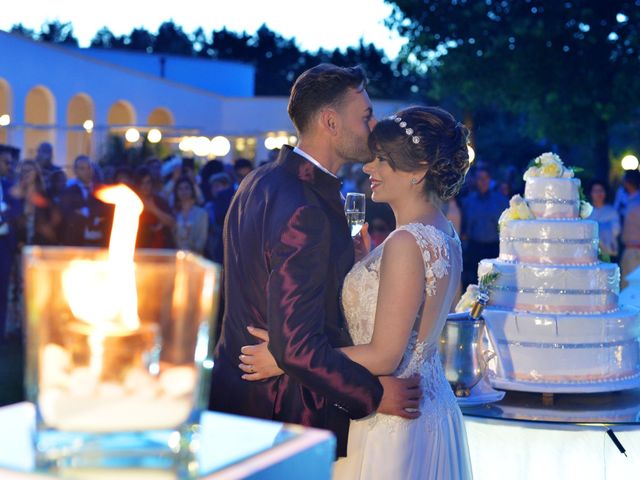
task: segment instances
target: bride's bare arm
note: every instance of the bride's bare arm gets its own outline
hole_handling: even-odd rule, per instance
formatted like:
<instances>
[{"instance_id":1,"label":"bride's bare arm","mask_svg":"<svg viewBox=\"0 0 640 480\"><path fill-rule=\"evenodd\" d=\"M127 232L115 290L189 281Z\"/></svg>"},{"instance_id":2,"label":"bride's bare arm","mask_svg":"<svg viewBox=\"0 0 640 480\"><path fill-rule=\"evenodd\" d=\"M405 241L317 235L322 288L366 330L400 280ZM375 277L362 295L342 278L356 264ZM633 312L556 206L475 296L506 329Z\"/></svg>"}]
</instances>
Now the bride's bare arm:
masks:
<instances>
[{"instance_id":1,"label":"bride's bare arm","mask_svg":"<svg viewBox=\"0 0 640 480\"><path fill-rule=\"evenodd\" d=\"M375 375L389 375L396 370L403 356L423 298L425 286L425 272L423 258L414 236L409 232L400 230L395 232L386 240L381 261L379 286L375 322L373 335L370 343L347 347L341 349L350 359L362 365ZM244 372L243 379L248 380L261 380L282 374L267 348L268 336L267 332L261 329L249 328L250 333L265 343L242 347L239 368Z\"/></svg>"},{"instance_id":2,"label":"bride's bare arm","mask_svg":"<svg viewBox=\"0 0 640 480\"><path fill-rule=\"evenodd\" d=\"M398 230L385 242L379 274L380 278L373 336L370 343L340 349L352 360L362 365L375 375L388 375L394 372L400 364L417 317L423 298L425 286L425 272L423 258L414 236L408 231Z\"/></svg>"}]
</instances>

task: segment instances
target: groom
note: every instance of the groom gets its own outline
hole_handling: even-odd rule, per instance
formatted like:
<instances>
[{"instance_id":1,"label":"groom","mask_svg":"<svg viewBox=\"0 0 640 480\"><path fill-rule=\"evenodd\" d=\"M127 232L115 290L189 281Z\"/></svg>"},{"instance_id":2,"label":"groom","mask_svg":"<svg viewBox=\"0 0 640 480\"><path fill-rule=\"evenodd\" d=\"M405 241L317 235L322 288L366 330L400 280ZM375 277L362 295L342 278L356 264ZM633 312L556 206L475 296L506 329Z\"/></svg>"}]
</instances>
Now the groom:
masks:
<instances>
[{"instance_id":1,"label":"groom","mask_svg":"<svg viewBox=\"0 0 640 480\"><path fill-rule=\"evenodd\" d=\"M366 162L370 157L367 140L375 121L366 89L366 77L360 67L346 68L321 64L303 73L294 83L289 101L288 112L299 136L299 147L284 146L277 161L253 172L244 179L229 209L224 231L224 259L226 308L224 313L221 337L215 353L210 404L213 410L329 429L337 435L339 456L345 456L349 420L365 417L375 411L412 418L416 415L404 410L418 394L418 380L374 376L362 366L350 360L337 349L352 344L338 302L343 279L354 263L354 247L344 215L337 170L347 162ZM268 330L270 351L285 374L259 382L244 381L238 368L241 346L256 342L246 328L251 326Z\"/></svg>"}]
</instances>

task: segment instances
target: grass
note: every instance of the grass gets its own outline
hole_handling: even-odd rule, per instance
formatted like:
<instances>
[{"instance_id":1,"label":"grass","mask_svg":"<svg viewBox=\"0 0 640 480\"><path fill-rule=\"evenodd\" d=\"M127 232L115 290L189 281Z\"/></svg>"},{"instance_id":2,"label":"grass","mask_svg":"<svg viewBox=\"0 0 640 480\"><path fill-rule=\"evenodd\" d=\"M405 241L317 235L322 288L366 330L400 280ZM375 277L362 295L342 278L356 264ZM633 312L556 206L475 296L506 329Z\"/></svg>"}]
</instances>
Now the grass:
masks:
<instances>
[{"instance_id":1,"label":"grass","mask_svg":"<svg viewBox=\"0 0 640 480\"><path fill-rule=\"evenodd\" d=\"M21 338L13 338L0 345L0 406L8 405L25 400L24 393L23 383L24 371L24 351Z\"/></svg>"}]
</instances>

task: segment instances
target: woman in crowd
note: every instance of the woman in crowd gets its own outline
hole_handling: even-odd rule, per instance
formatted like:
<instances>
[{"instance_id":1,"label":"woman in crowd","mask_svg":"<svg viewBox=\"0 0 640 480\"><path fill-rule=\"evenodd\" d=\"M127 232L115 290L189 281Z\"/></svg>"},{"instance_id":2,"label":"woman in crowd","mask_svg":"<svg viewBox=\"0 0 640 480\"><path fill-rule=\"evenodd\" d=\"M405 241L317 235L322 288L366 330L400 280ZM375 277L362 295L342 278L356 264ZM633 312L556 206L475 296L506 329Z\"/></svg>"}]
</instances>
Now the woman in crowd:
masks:
<instances>
[{"instance_id":1,"label":"woman in crowd","mask_svg":"<svg viewBox=\"0 0 640 480\"><path fill-rule=\"evenodd\" d=\"M136 190L144 205L143 211L140 217L140 221L136 246L140 248L174 248L175 244L173 230L176 224L175 220L168 202L161 196L154 193L153 177L151 172L147 167L142 167L135 172L135 182Z\"/></svg>"},{"instance_id":2,"label":"woman in crowd","mask_svg":"<svg viewBox=\"0 0 640 480\"><path fill-rule=\"evenodd\" d=\"M53 245L58 243L58 229L62 220L62 216L58 206L47 196L44 179L38 164L32 160L23 160L18 167L18 180L9 193L12 197L10 219L16 240L15 259L9 285L9 306L7 314L6 331L7 335L16 334L21 330L23 318L22 306L23 282L21 265L22 265L21 253L24 246L35 245Z\"/></svg>"},{"instance_id":3,"label":"woman in crowd","mask_svg":"<svg viewBox=\"0 0 640 480\"><path fill-rule=\"evenodd\" d=\"M609 256L611 262L617 262L619 253L619 236L621 232L620 216L612 204L606 203L608 196L608 187L606 183L598 180L591 183L589 191L590 199L593 206L593 212L589 218L598 222L599 232L599 243L601 252Z\"/></svg>"},{"instance_id":4,"label":"woman in crowd","mask_svg":"<svg viewBox=\"0 0 640 480\"><path fill-rule=\"evenodd\" d=\"M196 192L194 182L188 177L182 177L176 181L174 189L174 205L176 213L175 240L177 248L191 251L202 255L206 246L208 229L208 216L206 211L202 208L196 205Z\"/></svg>"},{"instance_id":5,"label":"woman in crowd","mask_svg":"<svg viewBox=\"0 0 640 480\"><path fill-rule=\"evenodd\" d=\"M45 190L44 180L37 163L32 160L24 160L18 167L18 181L11 191L14 200L13 205L14 211L12 215L19 249L26 245L49 245L56 244L58 240L57 230L62 218L59 209L49 198Z\"/></svg>"}]
</instances>

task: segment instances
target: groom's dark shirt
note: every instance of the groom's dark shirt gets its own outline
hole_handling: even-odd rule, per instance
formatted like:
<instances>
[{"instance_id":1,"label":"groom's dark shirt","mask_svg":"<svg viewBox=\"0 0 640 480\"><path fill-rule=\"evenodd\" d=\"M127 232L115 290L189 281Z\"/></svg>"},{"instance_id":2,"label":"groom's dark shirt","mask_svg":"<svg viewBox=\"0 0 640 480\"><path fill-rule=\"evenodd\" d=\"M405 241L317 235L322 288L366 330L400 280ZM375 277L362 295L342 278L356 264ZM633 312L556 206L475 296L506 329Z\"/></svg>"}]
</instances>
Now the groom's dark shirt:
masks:
<instances>
[{"instance_id":1,"label":"groom's dark shirt","mask_svg":"<svg viewBox=\"0 0 640 480\"><path fill-rule=\"evenodd\" d=\"M344 277L354 263L354 251L339 192L340 182L285 146L277 161L254 171L243 181L230 207L224 228L224 267L226 304L221 335L215 354L210 405L213 410L311 426L333 430L338 439L338 455L345 455L349 418L361 418L373 412L379 404L383 390L378 380L363 367L351 361L336 348L351 344L339 303L340 293ZM254 383L243 380L238 365L241 346L257 342L247 331L247 325L268 329L270 337L269 348L285 375Z\"/></svg>"}]
</instances>

